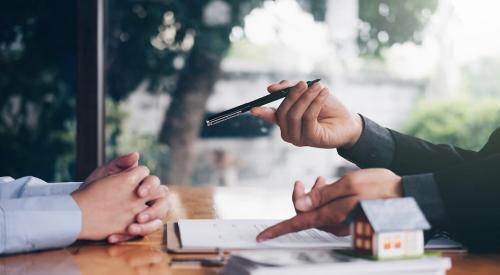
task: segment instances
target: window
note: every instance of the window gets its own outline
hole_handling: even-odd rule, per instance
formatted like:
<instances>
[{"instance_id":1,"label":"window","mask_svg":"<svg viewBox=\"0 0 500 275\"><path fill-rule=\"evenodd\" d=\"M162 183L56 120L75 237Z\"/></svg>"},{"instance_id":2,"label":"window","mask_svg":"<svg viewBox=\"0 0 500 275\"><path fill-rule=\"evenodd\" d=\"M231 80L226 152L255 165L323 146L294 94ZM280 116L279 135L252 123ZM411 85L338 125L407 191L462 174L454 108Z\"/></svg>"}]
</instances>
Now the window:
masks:
<instances>
[{"instance_id":1,"label":"window","mask_svg":"<svg viewBox=\"0 0 500 275\"><path fill-rule=\"evenodd\" d=\"M366 223L365 226L365 236L371 236L372 234L371 225L368 223Z\"/></svg>"},{"instance_id":2,"label":"window","mask_svg":"<svg viewBox=\"0 0 500 275\"><path fill-rule=\"evenodd\" d=\"M360 221L356 222L356 233L358 236L362 236L363 234L363 227L364 223L362 222L358 222Z\"/></svg>"},{"instance_id":3,"label":"window","mask_svg":"<svg viewBox=\"0 0 500 275\"><path fill-rule=\"evenodd\" d=\"M311 185L319 174L333 180L354 167L330 150L294 147L282 141L277 127L245 115L212 127L204 127L204 119L208 116L264 95L266 86L281 79L304 80L319 78L350 108L369 117L385 126L433 141L451 143L470 149L478 149L487 139L490 132L500 124L500 82L496 79L500 68L500 41L491 33L498 33L499 20L495 12L499 4L494 1L411 0L407 1L366 0L350 1L325 0L313 5L306 1L283 0L269 1L246 1L208 0L194 6L185 1L126 1L110 0L106 15L107 28L106 69L107 114L106 123L107 158L131 151L140 150L145 163L167 183L202 185L289 185L298 178Z\"/></svg>"},{"instance_id":4,"label":"window","mask_svg":"<svg viewBox=\"0 0 500 275\"><path fill-rule=\"evenodd\" d=\"M76 123L75 119L76 99L76 9L76 1L41 1L4 1L0 13L0 143L0 176L20 177L30 175L36 176L48 181L59 180L73 180L75 173L75 159Z\"/></svg>"}]
</instances>

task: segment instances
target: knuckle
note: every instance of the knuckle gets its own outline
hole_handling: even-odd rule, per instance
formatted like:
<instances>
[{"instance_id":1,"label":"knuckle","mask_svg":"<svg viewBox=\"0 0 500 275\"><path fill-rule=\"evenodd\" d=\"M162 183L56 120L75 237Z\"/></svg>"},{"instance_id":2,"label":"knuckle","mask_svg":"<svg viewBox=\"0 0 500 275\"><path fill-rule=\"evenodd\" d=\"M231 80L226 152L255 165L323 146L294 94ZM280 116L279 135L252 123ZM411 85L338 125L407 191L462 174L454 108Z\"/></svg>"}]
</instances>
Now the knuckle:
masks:
<instances>
[{"instance_id":1,"label":"knuckle","mask_svg":"<svg viewBox=\"0 0 500 275\"><path fill-rule=\"evenodd\" d=\"M304 121L310 120L315 118L314 114L312 112L306 111L303 116L302 119Z\"/></svg>"},{"instance_id":2,"label":"knuckle","mask_svg":"<svg viewBox=\"0 0 500 275\"><path fill-rule=\"evenodd\" d=\"M319 222L323 220L323 218L320 212L314 212L311 219L308 219L306 222L308 228L316 227L319 226Z\"/></svg>"},{"instance_id":3,"label":"knuckle","mask_svg":"<svg viewBox=\"0 0 500 275\"><path fill-rule=\"evenodd\" d=\"M281 137L284 141L289 142L288 136L282 131L281 133Z\"/></svg>"},{"instance_id":4,"label":"knuckle","mask_svg":"<svg viewBox=\"0 0 500 275\"><path fill-rule=\"evenodd\" d=\"M292 91L287 98L288 98L293 101L295 101L299 99L301 95L301 90L298 90L297 87L293 90Z\"/></svg>"},{"instance_id":5,"label":"knuckle","mask_svg":"<svg viewBox=\"0 0 500 275\"><path fill-rule=\"evenodd\" d=\"M357 184L353 181L350 181L346 183L346 187L349 193L357 193L359 188Z\"/></svg>"},{"instance_id":6,"label":"knuckle","mask_svg":"<svg viewBox=\"0 0 500 275\"><path fill-rule=\"evenodd\" d=\"M312 189L310 193L309 195L310 195L312 201L313 207L315 207L320 204L321 204L322 200L323 200L323 196L321 192L316 189Z\"/></svg>"},{"instance_id":7,"label":"knuckle","mask_svg":"<svg viewBox=\"0 0 500 275\"><path fill-rule=\"evenodd\" d=\"M150 173L150 169L148 167L144 166L139 166L143 172L144 174L149 175Z\"/></svg>"},{"instance_id":8,"label":"knuckle","mask_svg":"<svg viewBox=\"0 0 500 275\"><path fill-rule=\"evenodd\" d=\"M320 92L320 96L328 96L330 93L328 88L325 87L321 89Z\"/></svg>"},{"instance_id":9,"label":"knuckle","mask_svg":"<svg viewBox=\"0 0 500 275\"><path fill-rule=\"evenodd\" d=\"M282 106L280 105L276 111L276 117L278 121L278 125L281 127L283 125L280 125L284 122L286 115L285 111L284 111Z\"/></svg>"},{"instance_id":10,"label":"knuckle","mask_svg":"<svg viewBox=\"0 0 500 275\"><path fill-rule=\"evenodd\" d=\"M150 180L154 186L158 186L160 185L160 181L159 177L158 177L154 175L148 177L150 177Z\"/></svg>"},{"instance_id":11,"label":"knuckle","mask_svg":"<svg viewBox=\"0 0 500 275\"><path fill-rule=\"evenodd\" d=\"M301 115L295 110L291 110L293 111L290 111L287 117L287 120L290 122L294 123L300 120L301 119Z\"/></svg>"},{"instance_id":12,"label":"knuckle","mask_svg":"<svg viewBox=\"0 0 500 275\"><path fill-rule=\"evenodd\" d=\"M297 87L303 88L307 88L308 86L306 81L301 80L301 81L298 82L296 86Z\"/></svg>"}]
</instances>

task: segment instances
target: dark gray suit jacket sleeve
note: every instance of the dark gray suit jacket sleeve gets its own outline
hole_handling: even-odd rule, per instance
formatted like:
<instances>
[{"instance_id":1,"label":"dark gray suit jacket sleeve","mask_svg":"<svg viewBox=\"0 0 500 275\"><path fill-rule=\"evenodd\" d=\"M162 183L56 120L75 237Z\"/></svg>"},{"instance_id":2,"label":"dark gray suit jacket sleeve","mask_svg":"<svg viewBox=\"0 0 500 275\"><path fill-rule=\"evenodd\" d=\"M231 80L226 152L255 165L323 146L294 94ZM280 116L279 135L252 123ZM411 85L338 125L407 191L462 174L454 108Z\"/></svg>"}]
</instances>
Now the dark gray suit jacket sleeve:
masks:
<instances>
[{"instance_id":1,"label":"dark gray suit jacket sleeve","mask_svg":"<svg viewBox=\"0 0 500 275\"><path fill-rule=\"evenodd\" d=\"M374 167L387 168L399 175L403 176L403 187L405 195L415 197L420 206L434 227L441 227L449 231L471 248L480 249L500 248L500 128L495 130L484 147L478 152L463 149L450 145L438 145L388 129L384 128L364 117L364 130L357 144L349 149L340 149L339 154L363 168Z\"/></svg>"},{"instance_id":2,"label":"dark gray suit jacket sleeve","mask_svg":"<svg viewBox=\"0 0 500 275\"><path fill-rule=\"evenodd\" d=\"M361 168L381 168L392 169L396 146L394 139L390 131L367 118L361 116L363 120L363 131L360 138L356 144L348 149L339 149L338 152L344 158L354 163ZM413 175L403 175L402 180L404 196L414 197L417 202L431 224L435 227L442 227L446 225L448 220L441 198L432 173L423 173Z\"/></svg>"}]
</instances>

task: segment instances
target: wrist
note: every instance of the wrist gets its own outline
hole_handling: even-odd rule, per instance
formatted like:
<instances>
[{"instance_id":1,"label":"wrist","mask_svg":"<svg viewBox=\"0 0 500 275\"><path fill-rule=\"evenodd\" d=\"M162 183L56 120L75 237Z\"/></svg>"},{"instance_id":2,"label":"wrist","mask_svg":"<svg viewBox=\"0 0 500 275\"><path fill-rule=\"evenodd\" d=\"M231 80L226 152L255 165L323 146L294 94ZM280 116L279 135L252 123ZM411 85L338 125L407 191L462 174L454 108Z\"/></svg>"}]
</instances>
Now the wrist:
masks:
<instances>
[{"instance_id":1,"label":"wrist","mask_svg":"<svg viewBox=\"0 0 500 275\"><path fill-rule=\"evenodd\" d=\"M84 193L80 190L77 190L72 193L71 192L71 196L76 203L79 208L81 212L81 225L80 232L78 238L80 240L82 240L89 239L86 233L85 218L85 213L83 205L84 205L82 193Z\"/></svg>"},{"instance_id":2,"label":"wrist","mask_svg":"<svg viewBox=\"0 0 500 275\"><path fill-rule=\"evenodd\" d=\"M397 175L395 175L395 184L394 193L394 197L403 197L403 192L402 177Z\"/></svg>"},{"instance_id":3,"label":"wrist","mask_svg":"<svg viewBox=\"0 0 500 275\"><path fill-rule=\"evenodd\" d=\"M351 128L352 126L351 133L347 141L343 146L340 146L344 149L348 149L355 145L358 141L360 138L363 131L363 121L360 115L356 113L350 113L352 122L351 123Z\"/></svg>"}]
</instances>

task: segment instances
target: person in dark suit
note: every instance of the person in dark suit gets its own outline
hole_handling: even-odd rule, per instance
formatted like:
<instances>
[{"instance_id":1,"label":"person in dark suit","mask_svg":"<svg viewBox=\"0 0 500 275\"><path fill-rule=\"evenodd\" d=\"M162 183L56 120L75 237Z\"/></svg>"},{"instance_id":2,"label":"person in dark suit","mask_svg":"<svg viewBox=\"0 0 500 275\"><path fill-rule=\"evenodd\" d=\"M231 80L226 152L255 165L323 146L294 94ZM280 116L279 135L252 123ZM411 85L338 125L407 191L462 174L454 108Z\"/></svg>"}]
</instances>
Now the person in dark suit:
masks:
<instances>
[{"instance_id":1,"label":"person in dark suit","mask_svg":"<svg viewBox=\"0 0 500 275\"><path fill-rule=\"evenodd\" d=\"M347 174L333 184L328 184L320 176L309 193L305 193L302 182L296 181L293 193L293 201L297 216L264 230L257 238L258 242L288 233L314 227L340 235L348 234L348 229L344 222L351 209L362 199L370 199L400 197L414 197L434 229L445 230L455 238L471 248L482 249L500 247L500 128L494 131L485 146L478 152L462 149L452 145L444 144L438 145L382 127L366 117L351 112L319 82L308 88L305 82L301 81L293 87L292 91L277 109L262 107L252 109L252 114L268 122L275 123L280 127L282 139L297 146L309 146L323 148L336 148L341 156L363 169ZM270 93L291 86L287 80L267 87Z\"/></svg>"}]
</instances>

